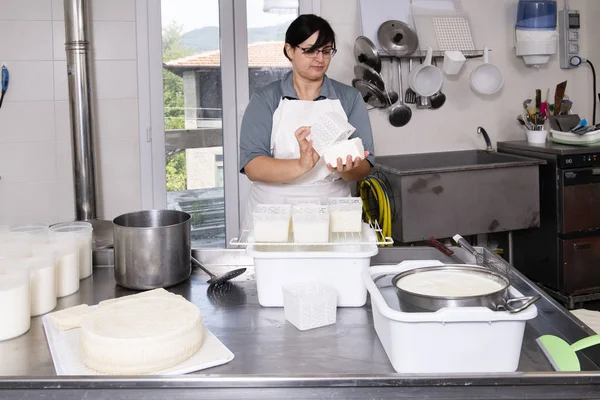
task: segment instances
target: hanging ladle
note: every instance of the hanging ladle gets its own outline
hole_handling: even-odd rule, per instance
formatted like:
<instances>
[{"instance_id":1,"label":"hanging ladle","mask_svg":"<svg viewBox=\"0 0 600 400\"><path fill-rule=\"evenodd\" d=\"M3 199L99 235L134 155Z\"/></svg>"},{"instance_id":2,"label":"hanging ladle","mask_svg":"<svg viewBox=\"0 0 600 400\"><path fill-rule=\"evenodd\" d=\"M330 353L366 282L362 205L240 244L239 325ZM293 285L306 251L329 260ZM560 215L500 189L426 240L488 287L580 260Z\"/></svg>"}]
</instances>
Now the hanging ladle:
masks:
<instances>
[{"instance_id":1,"label":"hanging ladle","mask_svg":"<svg viewBox=\"0 0 600 400\"><path fill-rule=\"evenodd\" d=\"M398 60L398 86L399 102L390 109L388 118L391 125L395 127L401 127L406 125L410 120L412 116L412 112L411 108L404 103L402 96L403 93L402 88L402 81L401 62L402 61ZM392 67L394 62L393 58L391 59Z\"/></svg>"},{"instance_id":2,"label":"hanging ladle","mask_svg":"<svg viewBox=\"0 0 600 400\"><path fill-rule=\"evenodd\" d=\"M226 272L224 275L218 276L212 273L205 268L198 260L193 257L191 257L192 262L212 278L206 282L212 285L215 284L215 285L223 283L243 274L246 270L246 268L242 268Z\"/></svg>"}]
</instances>

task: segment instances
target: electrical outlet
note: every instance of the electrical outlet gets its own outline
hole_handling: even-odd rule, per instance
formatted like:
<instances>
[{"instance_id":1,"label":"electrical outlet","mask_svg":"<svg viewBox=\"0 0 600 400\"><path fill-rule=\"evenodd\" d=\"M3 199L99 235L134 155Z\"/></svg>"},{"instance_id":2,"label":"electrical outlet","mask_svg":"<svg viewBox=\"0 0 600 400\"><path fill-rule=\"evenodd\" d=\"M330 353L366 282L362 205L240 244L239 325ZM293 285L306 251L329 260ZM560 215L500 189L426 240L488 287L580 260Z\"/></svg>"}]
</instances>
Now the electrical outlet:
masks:
<instances>
[{"instance_id":1,"label":"electrical outlet","mask_svg":"<svg viewBox=\"0 0 600 400\"><path fill-rule=\"evenodd\" d=\"M559 52L560 68L567 69L578 67L582 61L580 54L580 14L578 10L560 10L558 14L559 44Z\"/></svg>"}]
</instances>

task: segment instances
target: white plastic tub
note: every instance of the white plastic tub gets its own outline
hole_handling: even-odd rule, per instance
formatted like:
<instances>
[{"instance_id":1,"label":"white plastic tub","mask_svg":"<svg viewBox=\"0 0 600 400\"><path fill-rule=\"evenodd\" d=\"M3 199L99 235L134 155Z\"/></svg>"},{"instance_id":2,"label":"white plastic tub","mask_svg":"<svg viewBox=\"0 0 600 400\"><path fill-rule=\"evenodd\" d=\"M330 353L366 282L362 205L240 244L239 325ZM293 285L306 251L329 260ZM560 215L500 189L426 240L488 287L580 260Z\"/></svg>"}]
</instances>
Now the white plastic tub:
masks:
<instances>
[{"instance_id":1,"label":"white plastic tub","mask_svg":"<svg viewBox=\"0 0 600 400\"><path fill-rule=\"evenodd\" d=\"M294 243L327 243L329 240L329 215L327 206L313 205L294 205L292 208L292 220Z\"/></svg>"},{"instance_id":2,"label":"white plastic tub","mask_svg":"<svg viewBox=\"0 0 600 400\"><path fill-rule=\"evenodd\" d=\"M255 274L259 304L266 307L284 307L282 286L292 284L310 281L318 281L329 285L337 290L337 305L341 307L362 307L366 302L367 291L363 282L362 274L368 270L371 258L379 252L376 243L367 245L352 245L353 251L348 250L348 246L257 246L251 245L247 247L247 253L254 258Z\"/></svg>"},{"instance_id":3,"label":"white plastic tub","mask_svg":"<svg viewBox=\"0 0 600 400\"><path fill-rule=\"evenodd\" d=\"M395 266L375 266L363 272L363 280L370 295L375 329L393 367L397 373L490 373L513 372L517 370L520 356L526 322L537 316L537 309L534 304L518 314L494 311L483 307L461 308L447 308L431 313L408 313L399 311L398 300L393 288L385 289L386 297L374 283L373 278L383 274L395 274L416 268L443 264L436 260L426 261L406 261ZM512 287L509 290L512 296L521 298L521 294Z\"/></svg>"},{"instance_id":4,"label":"white plastic tub","mask_svg":"<svg viewBox=\"0 0 600 400\"><path fill-rule=\"evenodd\" d=\"M255 208L253 212L254 239L258 242L288 242L291 226L291 205L277 204L258 204Z\"/></svg>"}]
</instances>

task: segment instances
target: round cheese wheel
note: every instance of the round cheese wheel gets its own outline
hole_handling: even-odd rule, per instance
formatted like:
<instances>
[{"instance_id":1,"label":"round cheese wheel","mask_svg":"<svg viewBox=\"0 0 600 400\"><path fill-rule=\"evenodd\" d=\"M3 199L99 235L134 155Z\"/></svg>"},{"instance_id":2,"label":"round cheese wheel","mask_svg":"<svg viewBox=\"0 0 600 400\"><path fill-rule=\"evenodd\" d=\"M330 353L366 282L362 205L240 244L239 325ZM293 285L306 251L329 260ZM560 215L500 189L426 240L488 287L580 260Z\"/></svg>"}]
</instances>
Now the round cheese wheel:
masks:
<instances>
[{"instance_id":1,"label":"round cheese wheel","mask_svg":"<svg viewBox=\"0 0 600 400\"><path fill-rule=\"evenodd\" d=\"M204 330L201 314L197 306L179 296L171 297L141 297L128 299L101 307L83 318L80 339L80 354L85 365L99 372L109 374L139 374L159 371L181 363L196 353L202 345Z\"/></svg>"}]
</instances>

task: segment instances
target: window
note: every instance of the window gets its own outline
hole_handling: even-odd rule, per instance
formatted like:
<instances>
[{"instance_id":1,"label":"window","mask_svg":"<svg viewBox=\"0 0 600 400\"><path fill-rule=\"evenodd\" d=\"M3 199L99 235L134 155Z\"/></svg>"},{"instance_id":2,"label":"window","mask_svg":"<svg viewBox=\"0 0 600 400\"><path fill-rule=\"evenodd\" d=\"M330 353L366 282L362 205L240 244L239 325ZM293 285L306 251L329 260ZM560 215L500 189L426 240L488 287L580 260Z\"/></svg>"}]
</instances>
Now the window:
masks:
<instances>
[{"instance_id":1,"label":"window","mask_svg":"<svg viewBox=\"0 0 600 400\"><path fill-rule=\"evenodd\" d=\"M146 202L150 207L182 210L192 215L192 247L226 247L228 239L238 236L240 209L245 198L246 177L238 173L238 129L244 109L251 95L259 88L283 76L291 67L283 52L284 35L289 24L299 13L300 8L311 13L311 8L319 4L316 0L149 0L145 9L143 3L138 13L147 16L147 28L142 21L138 27L138 42L142 51L146 39L149 62L147 67L140 63L139 68L141 104L147 92L148 112L140 111L140 121L147 138L142 145L142 184L144 194L151 192L152 202ZM159 37L161 46L157 49Z\"/></svg>"}]
</instances>

